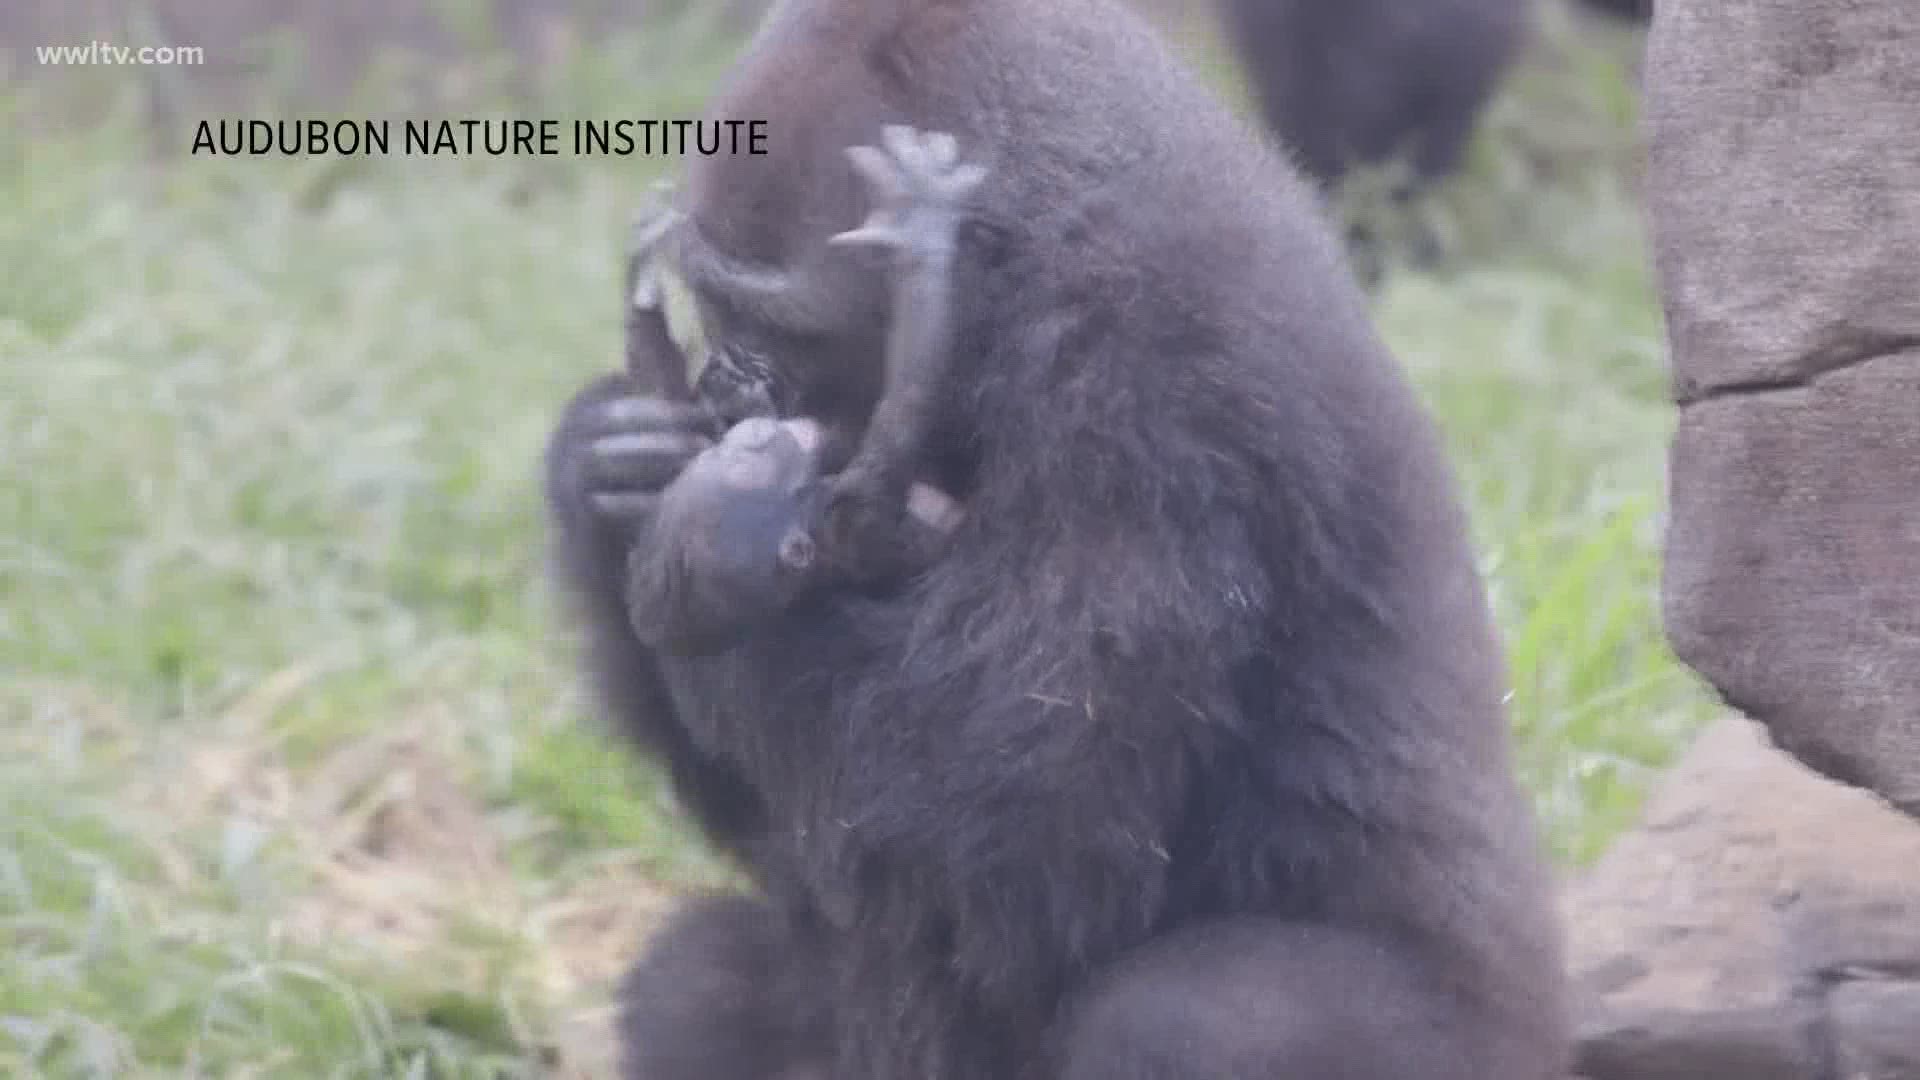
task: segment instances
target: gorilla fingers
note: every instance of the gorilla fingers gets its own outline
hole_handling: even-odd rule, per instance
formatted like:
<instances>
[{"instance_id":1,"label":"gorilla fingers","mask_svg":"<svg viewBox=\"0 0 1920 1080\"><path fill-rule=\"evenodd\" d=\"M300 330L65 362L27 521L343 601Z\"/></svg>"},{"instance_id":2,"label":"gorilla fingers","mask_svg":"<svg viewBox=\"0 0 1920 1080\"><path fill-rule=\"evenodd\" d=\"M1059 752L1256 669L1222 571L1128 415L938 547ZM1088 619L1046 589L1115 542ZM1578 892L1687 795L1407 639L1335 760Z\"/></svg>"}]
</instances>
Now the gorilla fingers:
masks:
<instances>
[{"instance_id":1,"label":"gorilla fingers","mask_svg":"<svg viewBox=\"0 0 1920 1080\"><path fill-rule=\"evenodd\" d=\"M695 406L645 392L639 381L624 373L612 373L594 381L568 405L548 448L548 493L564 547L605 546L622 554L652 513L660 495L690 459L712 443L706 414Z\"/></svg>"}]
</instances>

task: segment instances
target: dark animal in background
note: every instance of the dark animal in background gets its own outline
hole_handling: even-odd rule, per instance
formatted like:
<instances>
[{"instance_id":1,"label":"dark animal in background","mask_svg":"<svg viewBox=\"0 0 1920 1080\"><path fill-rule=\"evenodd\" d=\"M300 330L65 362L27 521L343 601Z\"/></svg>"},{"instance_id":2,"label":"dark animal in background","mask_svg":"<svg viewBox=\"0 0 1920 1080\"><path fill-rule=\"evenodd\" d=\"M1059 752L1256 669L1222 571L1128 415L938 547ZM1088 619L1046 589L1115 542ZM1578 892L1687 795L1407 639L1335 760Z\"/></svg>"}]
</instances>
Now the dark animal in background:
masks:
<instances>
[{"instance_id":1,"label":"dark animal in background","mask_svg":"<svg viewBox=\"0 0 1920 1080\"><path fill-rule=\"evenodd\" d=\"M1415 186L1429 184L1450 175L1458 166L1482 110L1517 55L1527 27L1530 0L1222 0L1228 38L1241 57L1263 119L1303 171L1324 189L1333 189L1357 166L1381 165L1404 154Z\"/></svg>"},{"instance_id":2,"label":"dark animal in background","mask_svg":"<svg viewBox=\"0 0 1920 1080\"><path fill-rule=\"evenodd\" d=\"M1403 206L1459 168L1481 113L1516 58L1528 32L1530 0L1220 0L1226 36L1241 60L1263 121L1300 168L1330 197L1357 167L1395 166L1403 170L1393 196ZM1426 259L1438 256L1429 237Z\"/></svg>"},{"instance_id":3,"label":"dark animal in background","mask_svg":"<svg viewBox=\"0 0 1920 1080\"><path fill-rule=\"evenodd\" d=\"M641 323L629 369L586 387L564 413L547 459L561 568L585 619L591 666L607 708L669 774L705 834L752 874L758 895L695 899L655 935L622 988L621 1034L629 1080L1323 1080L1548 1080L1564 1074L1563 978L1544 862L1509 760L1502 664L1456 495L1430 424L1381 343L1309 190L1127 11L1108 0L788 0L773 10L711 115L766 120L770 154L693 161L675 248L712 350L771 373L773 411L714 448L711 410L692 399L672 340ZM927 379L919 440L882 445L917 482L958 502L923 563L789 594L763 587L793 523L814 512L791 496L834 465L810 433L848 432L857 459L880 401ZM959 159L987 170L957 217L944 273L919 279L952 305L945 326L913 316L902 262L930 249L918 240L875 255L832 241L861 221L875 194L844 155L900 124L954 135ZM746 582L681 581L687 595L751 596L773 608L714 635L675 635L653 609L662 566ZM924 365L897 365L909 338L948 345ZM855 504L898 509L898 488L856 489ZM711 513L670 514L689 486ZM734 553L718 564L680 556L718 545Z\"/></svg>"}]
</instances>

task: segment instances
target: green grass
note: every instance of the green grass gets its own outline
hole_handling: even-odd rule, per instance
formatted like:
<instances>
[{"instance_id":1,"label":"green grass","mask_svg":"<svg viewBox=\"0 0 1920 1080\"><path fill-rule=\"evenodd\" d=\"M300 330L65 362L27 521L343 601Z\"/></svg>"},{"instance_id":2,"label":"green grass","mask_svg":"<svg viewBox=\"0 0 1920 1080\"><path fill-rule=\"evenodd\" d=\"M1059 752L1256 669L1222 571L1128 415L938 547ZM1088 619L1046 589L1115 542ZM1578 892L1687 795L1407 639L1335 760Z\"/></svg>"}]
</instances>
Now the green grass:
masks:
<instances>
[{"instance_id":1,"label":"green grass","mask_svg":"<svg viewBox=\"0 0 1920 1080\"><path fill-rule=\"evenodd\" d=\"M0 149L0 770L0 1076L584 1076L603 1067L605 989L649 917L674 890L726 880L677 820L656 778L588 725L541 571L536 461L547 423L576 383L617 356L616 259L621 226L648 178L637 166L389 161L334 167L267 161L151 163L125 125ZM1461 261L1446 276L1395 274L1378 307L1382 326L1444 422L1471 505L1511 660L1521 761L1558 850L1570 865L1588 857L1629 817L1649 775L1711 708L1665 650L1657 625L1658 518L1671 413L1632 184L1632 107L1618 42L1587 43L1528 72L1498 107L1470 172L1440 207ZM588 108L628 67L606 60L544 115L687 115L702 85L697 76Z\"/></svg>"}]
</instances>

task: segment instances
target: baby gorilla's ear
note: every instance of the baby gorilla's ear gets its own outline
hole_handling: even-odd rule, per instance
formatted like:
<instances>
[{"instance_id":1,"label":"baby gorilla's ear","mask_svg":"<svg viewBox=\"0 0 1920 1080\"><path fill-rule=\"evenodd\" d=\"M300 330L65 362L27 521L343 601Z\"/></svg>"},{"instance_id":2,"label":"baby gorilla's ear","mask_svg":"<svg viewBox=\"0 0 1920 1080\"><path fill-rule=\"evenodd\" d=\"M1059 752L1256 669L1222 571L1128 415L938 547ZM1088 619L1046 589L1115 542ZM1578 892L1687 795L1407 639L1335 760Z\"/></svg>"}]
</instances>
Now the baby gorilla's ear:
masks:
<instances>
[{"instance_id":1,"label":"baby gorilla's ear","mask_svg":"<svg viewBox=\"0 0 1920 1080\"><path fill-rule=\"evenodd\" d=\"M817 554L816 544L811 534L801 527L796 525L788 530L778 546L778 559L783 568L792 573L804 573L814 565Z\"/></svg>"}]
</instances>

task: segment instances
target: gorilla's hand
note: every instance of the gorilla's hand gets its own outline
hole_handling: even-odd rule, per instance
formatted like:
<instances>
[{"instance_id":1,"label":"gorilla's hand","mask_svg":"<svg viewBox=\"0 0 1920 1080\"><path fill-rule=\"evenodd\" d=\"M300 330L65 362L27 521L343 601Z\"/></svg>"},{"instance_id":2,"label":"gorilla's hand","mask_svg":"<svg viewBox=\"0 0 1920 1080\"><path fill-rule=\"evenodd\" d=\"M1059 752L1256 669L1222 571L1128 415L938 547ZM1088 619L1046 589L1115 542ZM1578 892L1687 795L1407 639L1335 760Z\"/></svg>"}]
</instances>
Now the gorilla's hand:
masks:
<instances>
[{"instance_id":1,"label":"gorilla's hand","mask_svg":"<svg viewBox=\"0 0 1920 1080\"><path fill-rule=\"evenodd\" d=\"M603 376L581 391L567 407L548 448L548 493L563 528L588 530L596 535L630 542L657 507L661 494L695 456L713 444L708 417L698 406L640 392L632 376L624 373Z\"/></svg>"}]
</instances>

